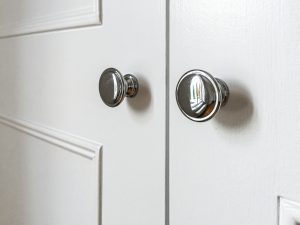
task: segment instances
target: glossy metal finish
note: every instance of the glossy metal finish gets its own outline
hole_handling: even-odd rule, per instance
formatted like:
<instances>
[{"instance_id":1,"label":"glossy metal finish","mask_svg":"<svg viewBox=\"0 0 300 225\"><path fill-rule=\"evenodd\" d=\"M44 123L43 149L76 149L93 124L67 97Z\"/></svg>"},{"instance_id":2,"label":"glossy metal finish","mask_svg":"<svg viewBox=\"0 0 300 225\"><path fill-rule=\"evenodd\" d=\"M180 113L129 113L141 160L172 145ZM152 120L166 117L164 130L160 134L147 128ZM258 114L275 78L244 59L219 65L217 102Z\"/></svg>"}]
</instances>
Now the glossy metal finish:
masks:
<instances>
[{"instance_id":1,"label":"glossy metal finish","mask_svg":"<svg viewBox=\"0 0 300 225\"><path fill-rule=\"evenodd\" d=\"M123 77L122 75L117 69L113 68L108 68L101 74L99 82L99 91L101 98L105 104L111 107L115 107L119 105L123 100L125 96L128 97L133 97L137 94L138 90L138 81L135 76L131 75L132 74L127 74Z\"/></svg>"},{"instance_id":2,"label":"glossy metal finish","mask_svg":"<svg viewBox=\"0 0 300 225\"><path fill-rule=\"evenodd\" d=\"M191 70L184 74L180 79L177 85L176 90L176 97L177 103L180 109L185 116L193 121L202 122L206 121L212 118L217 113L221 106L225 105L228 99L229 95L229 91L228 87L225 82L220 79L214 77L208 73L204 71L200 70Z\"/></svg>"}]
</instances>

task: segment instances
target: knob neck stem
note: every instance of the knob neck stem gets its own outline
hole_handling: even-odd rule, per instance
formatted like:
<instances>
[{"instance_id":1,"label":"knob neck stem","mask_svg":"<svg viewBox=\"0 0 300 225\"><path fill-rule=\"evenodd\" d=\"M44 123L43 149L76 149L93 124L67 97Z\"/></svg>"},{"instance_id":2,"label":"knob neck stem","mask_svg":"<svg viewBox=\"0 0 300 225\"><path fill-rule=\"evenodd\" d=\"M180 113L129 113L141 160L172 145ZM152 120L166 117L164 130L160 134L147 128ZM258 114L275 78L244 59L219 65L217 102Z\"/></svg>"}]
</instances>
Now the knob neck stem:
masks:
<instances>
[{"instance_id":1,"label":"knob neck stem","mask_svg":"<svg viewBox=\"0 0 300 225\"><path fill-rule=\"evenodd\" d=\"M136 96L136 95L138 92L138 82L136 77L130 74L126 74L125 76L124 74L124 78L127 88L125 93L126 97L132 97Z\"/></svg>"},{"instance_id":2,"label":"knob neck stem","mask_svg":"<svg viewBox=\"0 0 300 225\"><path fill-rule=\"evenodd\" d=\"M226 83L222 80L218 78L214 78L218 81L217 82L222 94L221 96L222 96L221 102L221 106L225 106L228 101L230 92L229 93L229 89Z\"/></svg>"}]
</instances>

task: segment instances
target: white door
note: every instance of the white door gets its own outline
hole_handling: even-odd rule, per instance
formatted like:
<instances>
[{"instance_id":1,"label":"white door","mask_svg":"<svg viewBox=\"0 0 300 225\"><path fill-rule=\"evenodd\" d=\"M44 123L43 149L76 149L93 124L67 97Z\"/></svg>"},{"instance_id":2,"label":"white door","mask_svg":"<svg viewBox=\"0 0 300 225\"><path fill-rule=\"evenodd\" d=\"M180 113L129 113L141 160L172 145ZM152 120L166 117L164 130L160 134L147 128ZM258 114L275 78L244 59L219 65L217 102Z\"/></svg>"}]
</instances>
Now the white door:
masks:
<instances>
[{"instance_id":1,"label":"white door","mask_svg":"<svg viewBox=\"0 0 300 225\"><path fill-rule=\"evenodd\" d=\"M0 196L0 224L7 225L92 225L101 224L112 225L128 224L133 225L163 225L165 220L165 92L165 2L158 0L145 1L135 0L112 0L108 1L82 0L71 1L65 0L37 1L39 0L11 1L0 0ZM124 100L118 107L110 108L103 103L99 95L98 84L101 72L110 67L115 67L124 74L133 73L139 81L139 92L135 98Z\"/></svg>"},{"instance_id":2,"label":"white door","mask_svg":"<svg viewBox=\"0 0 300 225\"><path fill-rule=\"evenodd\" d=\"M300 224L299 220L292 217L300 212L292 209L300 200L300 139L299 106L300 94L299 90L300 78L300 1L294 0L281 1L277 0L251 1L247 0L175 0L170 3L170 153L170 225L194 225L198 224L209 225L223 224L230 225L275 225L280 216L280 225ZM230 90L229 102L210 121L202 122L195 122L185 117L178 108L175 97L175 88L181 76L188 70L201 69L226 82ZM286 199L296 203L286 207ZM284 219L284 215L290 215L291 218ZM283 211L290 210L290 214Z\"/></svg>"}]
</instances>

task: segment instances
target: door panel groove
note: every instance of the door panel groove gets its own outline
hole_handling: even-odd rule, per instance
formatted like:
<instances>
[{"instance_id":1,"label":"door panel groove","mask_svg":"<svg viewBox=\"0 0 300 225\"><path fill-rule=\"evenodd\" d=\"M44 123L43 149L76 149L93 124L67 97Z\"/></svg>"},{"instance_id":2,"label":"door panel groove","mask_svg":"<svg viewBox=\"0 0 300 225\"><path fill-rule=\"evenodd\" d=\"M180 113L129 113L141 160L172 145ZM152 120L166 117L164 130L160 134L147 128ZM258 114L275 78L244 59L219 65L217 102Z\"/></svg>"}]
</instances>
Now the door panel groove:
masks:
<instances>
[{"instance_id":1,"label":"door panel groove","mask_svg":"<svg viewBox=\"0 0 300 225\"><path fill-rule=\"evenodd\" d=\"M166 128L165 129L165 179L165 225L170 225L169 216L170 211L169 213L170 196L169 192L170 186L169 178L170 178L169 174L170 170L169 164L170 146L169 142L170 136L169 127L170 127L169 123L170 119L169 120L170 110L170 105L169 101L170 97L170 90L169 86L170 78L170 28L170 0L166 0L166 20L165 24L166 28L166 41L165 46L166 44L165 51L166 71L166 79L165 77L166 85L166 95L165 108L166 112L165 119L166 117L165 124Z\"/></svg>"}]
</instances>

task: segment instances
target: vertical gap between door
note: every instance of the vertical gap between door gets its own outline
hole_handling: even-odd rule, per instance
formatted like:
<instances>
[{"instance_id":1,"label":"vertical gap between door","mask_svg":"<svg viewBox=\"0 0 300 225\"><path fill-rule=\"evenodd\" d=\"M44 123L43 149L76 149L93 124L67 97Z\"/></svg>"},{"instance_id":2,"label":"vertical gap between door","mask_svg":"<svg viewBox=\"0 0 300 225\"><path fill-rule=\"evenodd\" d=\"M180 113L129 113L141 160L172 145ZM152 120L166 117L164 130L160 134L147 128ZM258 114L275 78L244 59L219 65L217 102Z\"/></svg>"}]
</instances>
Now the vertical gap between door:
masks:
<instances>
[{"instance_id":1,"label":"vertical gap between door","mask_svg":"<svg viewBox=\"0 0 300 225\"><path fill-rule=\"evenodd\" d=\"M169 217L170 219L169 204L170 201L169 196L169 192L170 188L169 181L169 157L170 153L169 144L169 107L170 109L169 102L169 95L170 97L169 90L170 68L170 0L166 0L166 24L165 22L166 30L166 39L165 47L166 75L166 94L165 92L166 100L166 108L165 113L166 111L165 127L166 131L165 132L165 139L166 143L165 150L166 151L165 156L165 225L169 225L170 223Z\"/></svg>"}]
</instances>

